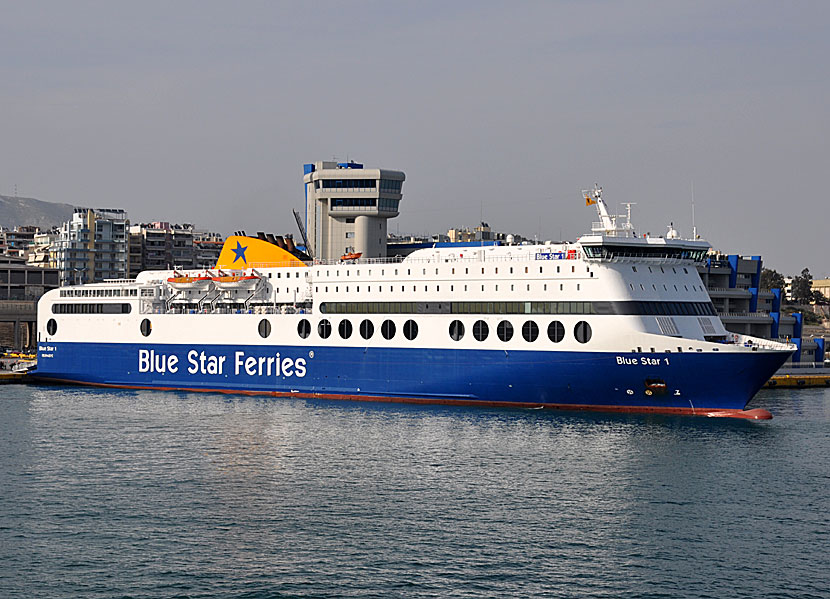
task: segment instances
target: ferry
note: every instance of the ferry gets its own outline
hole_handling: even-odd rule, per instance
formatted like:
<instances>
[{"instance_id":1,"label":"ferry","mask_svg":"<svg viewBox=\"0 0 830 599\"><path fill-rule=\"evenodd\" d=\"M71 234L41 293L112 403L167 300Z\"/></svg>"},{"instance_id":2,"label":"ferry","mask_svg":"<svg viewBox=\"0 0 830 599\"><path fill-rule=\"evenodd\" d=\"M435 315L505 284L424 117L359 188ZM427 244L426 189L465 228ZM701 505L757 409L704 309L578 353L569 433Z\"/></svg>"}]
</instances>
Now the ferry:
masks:
<instances>
[{"instance_id":1,"label":"ferry","mask_svg":"<svg viewBox=\"0 0 830 599\"><path fill-rule=\"evenodd\" d=\"M586 205L595 205L600 221L575 242L420 249L402 259L347 256L335 261L316 261L264 239L235 235L227 238L215 268L209 271L145 271L135 278L59 288L45 293L38 305L37 380L125 388L241 393L285 397L674 414L771 419L768 410L746 408L755 394L795 349L794 345L727 332L719 318L696 269L710 249L705 241L683 239L672 229L662 237L636 236L629 216L610 216L600 187L583 192Z\"/></svg>"}]
</instances>

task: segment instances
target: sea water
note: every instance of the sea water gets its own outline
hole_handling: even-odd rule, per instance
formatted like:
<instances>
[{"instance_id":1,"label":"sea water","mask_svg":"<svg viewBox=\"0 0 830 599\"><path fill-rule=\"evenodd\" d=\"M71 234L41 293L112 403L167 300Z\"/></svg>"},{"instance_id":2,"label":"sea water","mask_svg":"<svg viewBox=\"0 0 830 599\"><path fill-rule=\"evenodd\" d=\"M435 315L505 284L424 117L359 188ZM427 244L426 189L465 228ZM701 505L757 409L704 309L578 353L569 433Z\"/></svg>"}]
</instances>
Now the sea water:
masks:
<instances>
[{"instance_id":1,"label":"sea water","mask_svg":"<svg viewBox=\"0 0 830 599\"><path fill-rule=\"evenodd\" d=\"M283 597L828 597L830 590L830 389L764 390L750 406L768 408L776 417L766 423L723 419L249 398L243 396L12 385L0 387L0 597L268 598Z\"/></svg>"}]
</instances>

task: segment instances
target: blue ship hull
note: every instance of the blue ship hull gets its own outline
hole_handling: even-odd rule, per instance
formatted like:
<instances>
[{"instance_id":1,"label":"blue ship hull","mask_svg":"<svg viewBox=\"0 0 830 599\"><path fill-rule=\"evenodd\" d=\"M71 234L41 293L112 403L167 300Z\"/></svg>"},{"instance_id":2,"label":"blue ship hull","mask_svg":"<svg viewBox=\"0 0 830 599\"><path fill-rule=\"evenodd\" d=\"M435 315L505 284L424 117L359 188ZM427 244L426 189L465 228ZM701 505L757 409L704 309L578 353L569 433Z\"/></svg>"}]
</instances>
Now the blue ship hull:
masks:
<instances>
[{"instance_id":1,"label":"blue ship hull","mask_svg":"<svg viewBox=\"0 0 830 599\"><path fill-rule=\"evenodd\" d=\"M132 344L53 343L39 348L36 379L120 387L233 392L356 400L562 408L721 415L743 410L752 397L787 358L788 352L650 353L614 353L322 347L308 346L207 346Z\"/></svg>"}]
</instances>

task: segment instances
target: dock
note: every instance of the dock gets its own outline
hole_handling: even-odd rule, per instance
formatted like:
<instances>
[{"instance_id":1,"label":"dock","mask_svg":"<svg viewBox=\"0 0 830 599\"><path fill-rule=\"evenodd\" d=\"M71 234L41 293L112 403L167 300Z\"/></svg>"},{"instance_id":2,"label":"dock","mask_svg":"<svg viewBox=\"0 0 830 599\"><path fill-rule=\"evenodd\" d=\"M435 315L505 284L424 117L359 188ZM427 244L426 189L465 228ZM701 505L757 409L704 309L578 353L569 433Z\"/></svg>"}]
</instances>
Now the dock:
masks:
<instances>
[{"instance_id":1,"label":"dock","mask_svg":"<svg viewBox=\"0 0 830 599\"><path fill-rule=\"evenodd\" d=\"M26 373L20 372L14 372L0 371L0 384L4 384L21 383L25 382Z\"/></svg>"},{"instance_id":2,"label":"dock","mask_svg":"<svg viewBox=\"0 0 830 599\"><path fill-rule=\"evenodd\" d=\"M830 387L830 370L824 369L818 372L805 372L801 373L795 372L784 373L773 375L770 379L764 386L766 388L787 388Z\"/></svg>"}]
</instances>

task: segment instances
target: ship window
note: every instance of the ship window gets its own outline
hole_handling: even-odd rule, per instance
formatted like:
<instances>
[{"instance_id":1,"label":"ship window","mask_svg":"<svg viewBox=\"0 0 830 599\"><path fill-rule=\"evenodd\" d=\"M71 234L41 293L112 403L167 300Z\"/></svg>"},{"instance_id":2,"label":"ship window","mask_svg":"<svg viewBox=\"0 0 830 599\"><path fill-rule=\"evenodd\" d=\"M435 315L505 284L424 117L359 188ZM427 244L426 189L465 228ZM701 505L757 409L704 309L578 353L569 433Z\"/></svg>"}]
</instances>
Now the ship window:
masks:
<instances>
[{"instance_id":1,"label":"ship window","mask_svg":"<svg viewBox=\"0 0 830 599\"><path fill-rule=\"evenodd\" d=\"M449 334L452 340L459 341L464 335L464 326L462 322L458 320L454 320L450 323L449 330Z\"/></svg>"},{"instance_id":2,"label":"ship window","mask_svg":"<svg viewBox=\"0 0 830 599\"><path fill-rule=\"evenodd\" d=\"M149 319L143 319L140 325L140 330L142 335L146 337L149 336L152 330L152 326Z\"/></svg>"},{"instance_id":3,"label":"ship window","mask_svg":"<svg viewBox=\"0 0 830 599\"><path fill-rule=\"evenodd\" d=\"M498 275L498 267L496 267L494 271L496 275L497 273Z\"/></svg>"},{"instance_id":4,"label":"ship window","mask_svg":"<svg viewBox=\"0 0 830 599\"><path fill-rule=\"evenodd\" d=\"M50 319L47 323L47 333L50 335L55 335L55 334L57 330L57 324L55 320L56 319Z\"/></svg>"},{"instance_id":5,"label":"ship window","mask_svg":"<svg viewBox=\"0 0 830 599\"><path fill-rule=\"evenodd\" d=\"M351 322L347 320L342 320L339 324L338 330L340 337L344 339L348 339L351 335L353 330Z\"/></svg>"},{"instance_id":6,"label":"ship window","mask_svg":"<svg viewBox=\"0 0 830 599\"><path fill-rule=\"evenodd\" d=\"M394 322L390 320L385 320L381 326L381 333L385 339L390 340L395 336L396 328Z\"/></svg>"},{"instance_id":7,"label":"ship window","mask_svg":"<svg viewBox=\"0 0 830 599\"><path fill-rule=\"evenodd\" d=\"M311 330L311 326L308 320L304 319L299 321L297 329L300 337L304 339L309 337Z\"/></svg>"},{"instance_id":8,"label":"ship window","mask_svg":"<svg viewBox=\"0 0 830 599\"><path fill-rule=\"evenodd\" d=\"M553 321L549 324L547 332L549 339L554 343L558 343L562 341L565 334L565 330L563 324L559 321Z\"/></svg>"},{"instance_id":9,"label":"ship window","mask_svg":"<svg viewBox=\"0 0 830 599\"><path fill-rule=\"evenodd\" d=\"M538 326L535 322L531 321L526 321L522 327L522 336L527 342L531 342L535 341L538 337L539 331Z\"/></svg>"},{"instance_id":10,"label":"ship window","mask_svg":"<svg viewBox=\"0 0 830 599\"><path fill-rule=\"evenodd\" d=\"M271 331L271 326L270 322L266 319L262 319L259 324L258 328L259 334L262 338L266 338L270 335Z\"/></svg>"},{"instance_id":11,"label":"ship window","mask_svg":"<svg viewBox=\"0 0 830 599\"><path fill-rule=\"evenodd\" d=\"M505 320L500 322L497 327L497 334L500 340L504 342L508 341L512 338L513 334L513 328L510 322Z\"/></svg>"},{"instance_id":12,"label":"ship window","mask_svg":"<svg viewBox=\"0 0 830 599\"><path fill-rule=\"evenodd\" d=\"M331 325L330 321L326 319L322 319L318 324L318 334L321 338L326 339L331 335Z\"/></svg>"},{"instance_id":13,"label":"ship window","mask_svg":"<svg viewBox=\"0 0 830 599\"><path fill-rule=\"evenodd\" d=\"M361 336L365 339L369 339L373 336L374 328L373 324L369 319L364 319L361 323L359 328Z\"/></svg>"},{"instance_id":14,"label":"ship window","mask_svg":"<svg viewBox=\"0 0 830 599\"><path fill-rule=\"evenodd\" d=\"M579 321L575 326L574 331L574 335L577 341L581 343L586 343L591 340L592 332L591 328L588 323L584 321Z\"/></svg>"},{"instance_id":15,"label":"ship window","mask_svg":"<svg viewBox=\"0 0 830 599\"><path fill-rule=\"evenodd\" d=\"M473 335L477 341L482 341L486 340L489 334L489 328L486 322L482 320L479 320L474 323L473 328Z\"/></svg>"},{"instance_id":16,"label":"ship window","mask_svg":"<svg viewBox=\"0 0 830 599\"><path fill-rule=\"evenodd\" d=\"M403 332L405 337L409 340L414 340L417 336L418 332L418 328L417 323L413 320L407 320L403 326Z\"/></svg>"}]
</instances>

